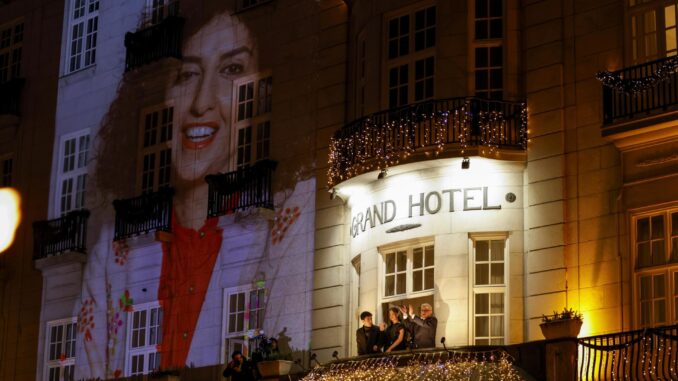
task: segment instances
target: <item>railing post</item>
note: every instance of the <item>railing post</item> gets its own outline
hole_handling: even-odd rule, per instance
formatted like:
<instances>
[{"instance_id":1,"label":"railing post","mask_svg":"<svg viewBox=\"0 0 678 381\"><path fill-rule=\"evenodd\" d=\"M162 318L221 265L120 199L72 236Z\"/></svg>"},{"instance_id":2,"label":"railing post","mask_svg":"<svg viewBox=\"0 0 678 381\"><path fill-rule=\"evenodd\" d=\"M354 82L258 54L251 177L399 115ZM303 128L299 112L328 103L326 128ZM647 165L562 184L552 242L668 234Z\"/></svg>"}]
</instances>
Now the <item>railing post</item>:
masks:
<instances>
[{"instance_id":1,"label":"railing post","mask_svg":"<svg viewBox=\"0 0 678 381\"><path fill-rule=\"evenodd\" d=\"M578 358L578 343L576 338L551 340L546 343L546 361L547 381L577 381Z\"/></svg>"}]
</instances>

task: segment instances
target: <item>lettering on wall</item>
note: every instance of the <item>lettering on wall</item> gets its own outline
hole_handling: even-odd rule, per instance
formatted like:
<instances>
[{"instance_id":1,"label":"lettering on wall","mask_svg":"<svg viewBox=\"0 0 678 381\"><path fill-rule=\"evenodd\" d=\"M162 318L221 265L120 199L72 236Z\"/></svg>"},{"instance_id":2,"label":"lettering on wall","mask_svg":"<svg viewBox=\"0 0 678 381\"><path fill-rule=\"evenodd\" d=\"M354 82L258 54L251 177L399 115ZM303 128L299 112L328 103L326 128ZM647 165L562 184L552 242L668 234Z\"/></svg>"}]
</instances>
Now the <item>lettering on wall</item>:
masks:
<instances>
[{"instance_id":1,"label":"lettering on wall","mask_svg":"<svg viewBox=\"0 0 678 381\"><path fill-rule=\"evenodd\" d=\"M470 187L468 188L458 188L444 189L440 191L423 192L409 195L407 203L399 206L394 200L382 201L359 211L353 215L350 228L351 237L355 238L362 232L393 221L401 213L407 213L407 218L412 218L417 216L432 215L442 212L451 213L457 211L492 210L500 210L502 205L491 205L489 199L489 187Z\"/></svg>"}]
</instances>

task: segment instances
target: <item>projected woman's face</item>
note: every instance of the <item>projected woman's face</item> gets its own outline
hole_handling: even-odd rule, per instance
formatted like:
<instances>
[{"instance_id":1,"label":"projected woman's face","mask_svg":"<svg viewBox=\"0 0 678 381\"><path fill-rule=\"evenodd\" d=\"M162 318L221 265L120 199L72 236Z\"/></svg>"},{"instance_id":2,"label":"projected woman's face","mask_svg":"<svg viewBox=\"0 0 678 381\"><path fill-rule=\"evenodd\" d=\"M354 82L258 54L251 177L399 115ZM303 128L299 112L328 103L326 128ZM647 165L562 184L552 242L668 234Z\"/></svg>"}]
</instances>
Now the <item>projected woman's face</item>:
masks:
<instances>
[{"instance_id":1,"label":"projected woman's face","mask_svg":"<svg viewBox=\"0 0 678 381\"><path fill-rule=\"evenodd\" d=\"M203 182L206 175L226 171L233 149L230 141L231 135L231 116L234 81L245 73L256 72L256 55L253 49L253 42L248 30L238 19L226 14L214 18L185 42L182 53L182 63L171 86L171 98L175 100L176 123L174 136L180 140L174 165L175 178L177 187L191 187L191 183Z\"/></svg>"}]
</instances>

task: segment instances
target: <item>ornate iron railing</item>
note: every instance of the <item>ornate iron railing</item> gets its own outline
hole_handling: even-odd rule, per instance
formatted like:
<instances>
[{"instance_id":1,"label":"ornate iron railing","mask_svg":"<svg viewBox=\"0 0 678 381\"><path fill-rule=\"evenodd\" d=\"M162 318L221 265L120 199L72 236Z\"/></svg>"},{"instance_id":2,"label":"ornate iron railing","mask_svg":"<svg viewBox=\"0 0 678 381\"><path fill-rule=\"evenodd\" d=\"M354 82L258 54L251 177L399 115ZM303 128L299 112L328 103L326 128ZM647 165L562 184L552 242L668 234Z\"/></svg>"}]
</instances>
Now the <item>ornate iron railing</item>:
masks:
<instances>
[{"instance_id":1,"label":"ornate iron railing","mask_svg":"<svg viewBox=\"0 0 678 381\"><path fill-rule=\"evenodd\" d=\"M0 84L0 115L8 114L13 115L19 115L20 111L20 101L21 93L25 80L22 78L15 78Z\"/></svg>"},{"instance_id":2,"label":"ornate iron railing","mask_svg":"<svg viewBox=\"0 0 678 381\"><path fill-rule=\"evenodd\" d=\"M607 125L653 114L659 112L663 112L674 106L678 105L678 73L670 73L666 79L660 81L654 86L642 91L630 93L616 90L603 84L603 124ZM657 60L629 67L613 72L613 76L617 76L622 80L641 80L653 76L670 58L663 58Z\"/></svg>"},{"instance_id":3,"label":"ornate iron railing","mask_svg":"<svg viewBox=\"0 0 678 381\"><path fill-rule=\"evenodd\" d=\"M90 214L88 210L80 210L71 212L60 218L43 221L37 221L33 223L34 237L34 259L41 259L50 256L70 251L86 252L86 241L87 221Z\"/></svg>"},{"instance_id":4,"label":"ornate iron railing","mask_svg":"<svg viewBox=\"0 0 678 381\"><path fill-rule=\"evenodd\" d=\"M678 380L678 325L662 327L651 328L583 338L579 339L579 379L584 380Z\"/></svg>"},{"instance_id":5,"label":"ornate iron railing","mask_svg":"<svg viewBox=\"0 0 678 381\"><path fill-rule=\"evenodd\" d=\"M169 16L159 23L135 32L129 32L125 34L126 59L125 70L128 71L163 58L168 57L181 58L181 47L184 19L176 16Z\"/></svg>"},{"instance_id":6,"label":"ornate iron railing","mask_svg":"<svg viewBox=\"0 0 678 381\"><path fill-rule=\"evenodd\" d=\"M476 146L485 154L490 155L501 149L525 150L527 145L527 108L525 102L513 102L497 101L466 97L426 101L376 113L350 123L336 132L330 143L328 182L330 188L340 182L369 171L382 169L396 165L403 159L418 152L432 153L436 155L448 149L457 149L462 156L470 146Z\"/></svg>"},{"instance_id":7,"label":"ornate iron railing","mask_svg":"<svg viewBox=\"0 0 678 381\"><path fill-rule=\"evenodd\" d=\"M232 172L206 176L205 180L208 184L208 216L213 217L220 216L251 207L259 207L273 209L272 175L278 163L271 160L261 160L253 165Z\"/></svg>"},{"instance_id":8,"label":"ornate iron railing","mask_svg":"<svg viewBox=\"0 0 678 381\"><path fill-rule=\"evenodd\" d=\"M118 240L155 231L171 231L172 202L174 191L172 188L161 188L159 191L142 195L137 197L112 201L116 214L114 240Z\"/></svg>"}]
</instances>

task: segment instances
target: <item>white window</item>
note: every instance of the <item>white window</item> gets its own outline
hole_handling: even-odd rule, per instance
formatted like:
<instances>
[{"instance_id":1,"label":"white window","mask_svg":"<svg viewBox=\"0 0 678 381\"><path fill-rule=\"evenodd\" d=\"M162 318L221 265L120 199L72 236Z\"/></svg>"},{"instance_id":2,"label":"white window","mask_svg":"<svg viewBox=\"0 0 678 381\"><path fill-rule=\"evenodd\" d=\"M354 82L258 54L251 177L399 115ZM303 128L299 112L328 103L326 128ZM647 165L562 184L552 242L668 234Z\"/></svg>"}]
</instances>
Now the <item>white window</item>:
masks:
<instances>
[{"instance_id":1,"label":"white window","mask_svg":"<svg viewBox=\"0 0 678 381\"><path fill-rule=\"evenodd\" d=\"M69 38L67 59L66 66L66 73L73 72L95 64L96 62L96 54L98 26L99 0L71 0L68 17L68 34Z\"/></svg>"},{"instance_id":2,"label":"white window","mask_svg":"<svg viewBox=\"0 0 678 381\"><path fill-rule=\"evenodd\" d=\"M145 20L145 27L158 24L168 17L173 16L177 16L179 9L179 0L147 0L147 8Z\"/></svg>"},{"instance_id":3,"label":"white window","mask_svg":"<svg viewBox=\"0 0 678 381\"><path fill-rule=\"evenodd\" d=\"M129 312L127 318L127 341L126 364L126 375L130 376L146 374L159 369L160 365L160 354L158 350L158 345L161 344L161 333L162 311L158 303L151 303L132 307L134 312Z\"/></svg>"},{"instance_id":4,"label":"white window","mask_svg":"<svg viewBox=\"0 0 678 381\"><path fill-rule=\"evenodd\" d=\"M472 345L501 345L505 343L505 335L507 322L506 311L507 284L506 279L506 264L507 248L505 236L471 236L472 244L471 252L472 284L471 290L472 294L471 322L472 330L470 330Z\"/></svg>"},{"instance_id":5,"label":"white window","mask_svg":"<svg viewBox=\"0 0 678 381\"><path fill-rule=\"evenodd\" d=\"M488 99L500 100L503 98L504 86L504 46L503 0L474 0L474 21L475 31L472 45L473 51L474 90L476 96Z\"/></svg>"},{"instance_id":6,"label":"white window","mask_svg":"<svg viewBox=\"0 0 678 381\"><path fill-rule=\"evenodd\" d=\"M15 78L19 78L21 74L22 49L24 26L23 22L14 22L16 23L7 24L0 26L0 84Z\"/></svg>"},{"instance_id":7,"label":"white window","mask_svg":"<svg viewBox=\"0 0 678 381\"><path fill-rule=\"evenodd\" d=\"M434 287L434 245L431 243L426 243L399 247L392 249L382 251L382 255L384 264L383 287L383 299L408 298L414 294L433 291Z\"/></svg>"},{"instance_id":8,"label":"white window","mask_svg":"<svg viewBox=\"0 0 678 381\"><path fill-rule=\"evenodd\" d=\"M678 322L678 207L636 215L632 217L632 241L634 257L635 288L636 318L638 327L649 327L671 323Z\"/></svg>"},{"instance_id":9,"label":"white window","mask_svg":"<svg viewBox=\"0 0 678 381\"><path fill-rule=\"evenodd\" d=\"M251 288L242 288L224 289L224 296L223 329L224 347L223 358L226 362L230 361L230 355L234 350L238 350L247 355L249 350L254 349L249 339L253 338L262 332L264 325L266 289L257 287Z\"/></svg>"},{"instance_id":10,"label":"white window","mask_svg":"<svg viewBox=\"0 0 678 381\"><path fill-rule=\"evenodd\" d=\"M9 187L13 185L13 169L14 163L12 157L7 157L0 160L0 164L2 172L0 180L0 187Z\"/></svg>"},{"instance_id":11,"label":"white window","mask_svg":"<svg viewBox=\"0 0 678 381\"><path fill-rule=\"evenodd\" d=\"M141 193L147 193L156 191L160 188L170 186L171 162L172 155L171 146L173 127L173 106L162 106L146 110L142 114L140 133L140 145L138 165L138 185Z\"/></svg>"},{"instance_id":12,"label":"white window","mask_svg":"<svg viewBox=\"0 0 678 381\"><path fill-rule=\"evenodd\" d=\"M272 105L272 76L258 75L237 82L234 87L234 115L236 151L236 157L235 168L239 169L251 165L256 161L269 158L270 152L271 115Z\"/></svg>"},{"instance_id":13,"label":"white window","mask_svg":"<svg viewBox=\"0 0 678 381\"><path fill-rule=\"evenodd\" d=\"M631 64L637 64L664 57L676 55L677 49L676 21L678 9L675 1L657 0L628 0L628 12L627 39L630 45L628 51Z\"/></svg>"},{"instance_id":14,"label":"white window","mask_svg":"<svg viewBox=\"0 0 678 381\"><path fill-rule=\"evenodd\" d=\"M71 135L67 135L61 139L59 154L57 186L56 211L56 215L63 215L70 211L84 208L85 204L85 194L87 178L87 169L89 145L89 131L84 131Z\"/></svg>"},{"instance_id":15,"label":"white window","mask_svg":"<svg viewBox=\"0 0 678 381\"><path fill-rule=\"evenodd\" d=\"M436 28L436 6L431 6L398 13L387 17L385 34L386 76L385 102L389 108L393 108L420 101L433 98L434 92Z\"/></svg>"},{"instance_id":16,"label":"white window","mask_svg":"<svg viewBox=\"0 0 678 381\"><path fill-rule=\"evenodd\" d=\"M46 330L45 367L45 379L49 381L74 381L77 322L76 317L62 320L48 322Z\"/></svg>"}]
</instances>

